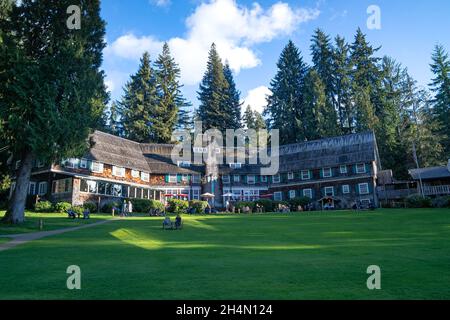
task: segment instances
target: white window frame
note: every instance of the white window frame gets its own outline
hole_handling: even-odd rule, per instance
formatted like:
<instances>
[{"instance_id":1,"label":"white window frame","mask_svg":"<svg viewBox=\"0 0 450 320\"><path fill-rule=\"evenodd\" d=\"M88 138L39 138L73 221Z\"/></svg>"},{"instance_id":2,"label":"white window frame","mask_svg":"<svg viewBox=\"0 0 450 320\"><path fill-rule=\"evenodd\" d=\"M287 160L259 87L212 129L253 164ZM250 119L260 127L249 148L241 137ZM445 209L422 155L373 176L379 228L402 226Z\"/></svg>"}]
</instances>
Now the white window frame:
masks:
<instances>
[{"instance_id":1,"label":"white window frame","mask_svg":"<svg viewBox=\"0 0 450 320\"><path fill-rule=\"evenodd\" d=\"M104 171L104 164L100 162L92 161L91 164L91 172L96 173L103 173ZM98 165L98 167L96 170L95 165Z\"/></svg>"},{"instance_id":2,"label":"white window frame","mask_svg":"<svg viewBox=\"0 0 450 320\"><path fill-rule=\"evenodd\" d=\"M347 174L348 172L347 166L345 165L341 165L340 168L340 173L343 174Z\"/></svg>"},{"instance_id":3,"label":"white window frame","mask_svg":"<svg viewBox=\"0 0 450 320\"><path fill-rule=\"evenodd\" d=\"M342 193L345 194L350 194L350 185L346 184L348 185L342 185Z\"/></svg>"},{"instance_id":4,"label":"white window frame","mask_svg":"<svg viewBox=\"0 0 450 320\"><path fill-rule=\"evenodd\" d=\"M303 197L307 197L308 198L313 199L313 190L310 188L306 189L304 189L303 192Z\"/></svg>"},{"instance_id":5,"label":"white window frame","mask_svg":"<svg viewBox=\"0 0 450 320\"><path fill-rule=\"evenodd\" d=\"M288 175L288 180L293 180L294 178L294 173L293 172L289 172Z\"/></svg>"},{"instance_id":6,"label":"white window frame","mask_svg":"<svg viewBox=\"0 0 450 320\"><path fill-rule=\"evenodd\" d=\"M45 165L44 161L38 160L36 166L37 168L41 168L45 166Z\"/></svg>"},{"instance_id":7,"label":"white window frame","mask_svg":"<svg viewBox=\"0 0 450 320\"><path fill-rule=\"evenodd\" d=\"M231 163L229 164L230 168L235 169L241 169L242 167L242 163Z\"/></svg>"},{"instance_id":8,"label":"white window frame","mask_svg":"<svg viewBox=\"0 0 450 320\"><path fill-rule=\"evenodd\" d=\"M192 192L192 200L200 200L200 190L196 189L193 189Z\"/></svg>"},{"instance_id":9,"label":"white window frame","mask_svg":"<svg viewBox=\"0 0 450 320\"><path fill-rule=\"evenodd\" d=\"M296 190L290 190L289 193L289 197L290 199L294 199L296 196Z\"/></svg>"},{"instance_id":10,"label":"white window frame","mask_svg":"<svg viewBox=\"0 0 450 320\"><path fill-rule=\"evenodd\" d=\"M359 184L358 185L359 195L365 195L370 194L370 190L369 183L361 183ZM367 188L367 192L362 193L362 187Z\"/></svg>"},{"instance_id":11,"label":"white window frame","mask_svg":"<svg viewBox=\"0 0 450 320\"><path fill-rule=\"evenodd\" d=\"M322 168L322 177L324 178L328 178L332 177L332 168L330 167L326 167L328 168Z\"/></svg>"},{"instance_id":12,"label":"white window frame","mask_svg":"<svg viewBox=\"0 0 450 320\"><path fill-rule=\"evenodd\" d=\"M120 177L125 177L126 169L123 167L113 166L112 172L113 176Z\"/></svg>"},{"instance_id":13,"label":"white window frame","mask_svg":"<svg viewBox=\"0 0 450 320\"><path fill-rule=\"evenodd\" d=\"M171 183L177 183L178 181L177 174L169 174L168 182Z\"/></svg>"},{"instance_id":14,"label":"white window frame","mask_svg":"<svg viewBox=\"0 0 450 320\"><path fill-rule=\"evenodd\" d=\"M240 181L240 175L233 175L233 182L235 183L239 183Z\"/></svg>"},{"instance_id":15,"label":"white window frame","mask_svg":"<svg viewBox=\"0 0 450 320\"><path fill-rule=\"evenodd\" d=\"M265 175L262 175L261 178L261 182L266 183L267 183L268 179L269 178Z\"/></svg>"},{"instance_id":16,"label":"white window frame","mask_svg":"<svg viewBox=\"0 0 450 320\"><path fill-rule=\"evenodd\" d=\"M41 196L46 195L48 191L48 182L39 182L38 187L38 195ZM44 188L41 187L44 186Z\"/></svg>"},{"instance_id":17,"label":"white window frame","mask_svg":"<svg viewBox=\"0 0 450 320\"><path fill-rule=\"evenodd\" d=\"M272 178L272 183L277 184L279 184L281 182L281 178L280 174L275 174L277 175L273 175Z\"/></svg>"},{"instance_id":18,"label":"white window frame","mask_svg":"<svg viewBox=\"0 0 450 320\"><path fill-rule=\"evenodd\" d=\"M132 178L139 178L140 176L140 171L138 170L131 170L131 174Z\"/></svg>"},{"instance_id":19,"label":"white window frame","mask_svg":"<svg viewBox=\"0 0 450 320\"><path fill-rule=\"evenodd\" d=\"M231 180L230 177L230 175L223 175L222 178L222 182L225 184L229 184Z\"/></svg>"},{"instance_id":20,"label":"white window frame","mask_svg":"<svg viewBox=\"0 0 450 320\"><path fill-rule=\"evenodd\" d=\"M181 177L182 182L188 182L189 180L189 175L187 174L182 174L182 179Z\"/></svg>"},{"instance_id":21,"label":"white window frame","mask_svg":"<svg viewBox=\"0 0 450 320\"><path fill-rule=\"evenodd\" d=\"M88 163L87 159L81 159L80 162L80 168L85 169L88 167Z\"/></svg>"},{"instance_id":22,"label":"white window frame","mask_svg":"<svg viewBox=\"0 0 450 320\"><path fill-rule=\"evenodd\" d=\"M356 173L359 174L363 174L367 172L365 163L359 163L357 164L356 165ZM363 170L358 170L360 169L359 166L363 166Z\"/></svg>"},{"instance_id":23,"label":"white window frame","mask_svg":"<svg viewBox=\"0 0 450 320\"><path fill-rule=\"evenodd\" d=\"M329 196L334 197L335 195L335 188L331 186L327 186L329 187L324 187L324 194L325 196ZM330 196L329 194L330 193L326 191L331 189L332 191Z\"/></svg>"},{"instance_id":24,"label":"white window frame","mask_svg":"<svg viewBox=\"0 0 450 320\"><path fill-rule=\"evenodd\" d=\"M310 170L302 170L301 173L301 179L304 180L310 180L311 178L311 174Z\"/></svg>"},{"instance_id":25,"label":"white window frame","mask_svg":"<svg viewBox=\"0 0 450 320\"><path fill-rule=\"evenodd\" d=\"M140 178L142 181L149 182L150 180L150 174L146 172L141 172L140 174Z\"/></svg>"},{"instance_id":26,"label":"white window frame","mask_svg":"<svg viewBox=\"0 0 450 320\"><path fill-rule=\"evenodd\" d=\"M247 184L252 185L254 185L256 182L256 176L254 175L247 175Z\"/></svg>"},{"instance_id":27,"label":"white window frame","mask_svg":"<svg viewBox=\"0 0 450 320\"><path fill-rule=\"evenodd\" d=\"M31 195L35 195L36 193L36 182L30 182L29 187L28 194ZM33 192L31 192L31 188L33 187Z\"/></svg>"},{"instance_id":28,"label":"white window frame","mask_svg":"<svg viewBox=\"0 0 450 320\"><path fill-rule=\"evenodd\" d=\"M278 191L279 192L274 192L274 201L282 201L282 192Z\"/></svg>"}]
</instances>

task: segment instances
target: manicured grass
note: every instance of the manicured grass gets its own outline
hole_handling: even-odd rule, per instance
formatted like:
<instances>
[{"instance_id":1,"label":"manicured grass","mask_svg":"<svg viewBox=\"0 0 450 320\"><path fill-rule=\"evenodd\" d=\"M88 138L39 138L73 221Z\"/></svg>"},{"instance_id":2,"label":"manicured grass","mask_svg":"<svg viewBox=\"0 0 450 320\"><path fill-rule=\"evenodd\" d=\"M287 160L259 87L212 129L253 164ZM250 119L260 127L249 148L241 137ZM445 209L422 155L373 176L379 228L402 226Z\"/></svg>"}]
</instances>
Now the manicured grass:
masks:
<instances>
[{"instance_id":1,"label":"manicured grass","mask_svg":"<svg viewBox=\"0 0 450 320\"><path fill-rule=\"evenodd\" d=\"M185 217L184 229L180 231L162 231L161 226L162 218L130 218L91 228L42 239L0 253L0 299L433 299L450 299L450 210L382 210L362 213L346 212L311 213L279 215ZM66 290L66 268L70 265L79 265L82 273L82 290ZM381 269L381 290L369 291L366 286L367 277L366 270L369 265L378 265Z\"/></svg>"},{"instance_id":2,"label":"manicured grass","mask_svg":"<svg viewBox=\"0 0 450 320\"><path fill-rule=\"evenodd\" d=\"M81 219L77 219L73 220L67 218L67 214L59 213L42 213L26 212L26 222L22 224L18 225L10 225L0 224L0 235L22 234L23 233L39 232L39 220L43 219L43 231L47 231L66 228L71 227L97 222L105 219L109 219L112 217L109 215L104 215L92 214L90 219L85 220ZM0 219L4 216L5 212L3 210L0 214Z\"/></svg>"}]
</instances>

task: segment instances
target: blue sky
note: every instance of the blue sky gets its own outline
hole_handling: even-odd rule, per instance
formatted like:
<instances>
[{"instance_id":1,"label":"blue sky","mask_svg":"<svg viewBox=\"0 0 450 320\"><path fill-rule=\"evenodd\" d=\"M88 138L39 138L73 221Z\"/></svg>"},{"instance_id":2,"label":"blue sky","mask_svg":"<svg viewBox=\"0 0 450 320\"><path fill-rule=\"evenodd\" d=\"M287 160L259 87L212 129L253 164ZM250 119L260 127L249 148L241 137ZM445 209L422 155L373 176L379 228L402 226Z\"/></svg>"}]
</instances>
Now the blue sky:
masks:
<instances>
[{"instance_id":1,"label":"blue sky","mask_svg":"<svg viewBox=\"0 0 450 320\"><path fill-rule=\"evenodd\" d=\"M361 27L370 42L375 46L382 46L378 55L390 55L405 66L420 85L426 86L431 78L429 65L434 44L440 43L450 51L450 0L415 1L399 0L306 0L298 1L280 0L276 1L266 0L249 1L245 0L102 0L102 16L107 22L107 47L104 54L104 68L107 74L107 83L113 99L119 99L122 93L122 87L132 73L136 71L140 57L144 51L149 51L154 59L158 54L164 41L168 42L175 57L182 69L182 81L185 85L183 93L195 106L199 105L195 94L205 68L207 52L212 41L216 42L222 58L230 63L235 73L235 78L245 104L251 104L253 108L260 111L271 80L276 72L276 63L282 48L291 38L302 51L305 61L310 62L310 40L314 30L319 27L333 37L339 34L351 42L357 28ZM367 28L367 8L371 5L377 5L381 11L381 29L373 30Z\"/></svg>"}]
</instances>

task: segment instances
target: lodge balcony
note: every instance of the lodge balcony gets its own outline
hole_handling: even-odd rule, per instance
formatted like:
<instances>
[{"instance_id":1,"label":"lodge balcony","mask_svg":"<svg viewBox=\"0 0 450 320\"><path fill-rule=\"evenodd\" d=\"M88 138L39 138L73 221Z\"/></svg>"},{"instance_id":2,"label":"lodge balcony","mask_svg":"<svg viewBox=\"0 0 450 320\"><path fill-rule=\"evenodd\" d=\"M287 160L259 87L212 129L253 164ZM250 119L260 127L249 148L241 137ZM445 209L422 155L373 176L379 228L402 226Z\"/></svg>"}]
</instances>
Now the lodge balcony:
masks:
<instances>
[{"instance_id":1,"label":"lodge balcony","mask_svg":"<svg viewBox=\"0 0 450 320\"><path fill-rule=\"evenodd\" d=\"M425 186L423 187L424 195L427 196L441 196L450 195L450 185L441 185L437 186Z\"/></svg>"}]
</instances>

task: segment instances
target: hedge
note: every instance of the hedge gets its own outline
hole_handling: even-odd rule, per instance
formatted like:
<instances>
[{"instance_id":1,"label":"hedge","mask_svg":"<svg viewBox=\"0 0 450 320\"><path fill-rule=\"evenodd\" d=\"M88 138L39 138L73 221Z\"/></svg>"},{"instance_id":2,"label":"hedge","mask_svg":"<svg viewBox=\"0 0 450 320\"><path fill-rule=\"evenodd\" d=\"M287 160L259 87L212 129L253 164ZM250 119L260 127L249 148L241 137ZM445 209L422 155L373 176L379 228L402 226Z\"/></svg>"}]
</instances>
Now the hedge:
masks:
<instances>
[{"instance_id":1,"label":"hedge","mask_svg":"<svg viewBox=\"0 0 450 320\"><path fill-rule=\"evenodd\" d=\"M70 203L66 202L59 202L54 205L54 211L58 213L65 213L72 208L72 205Z\"/></svg>"},{"instance_id":2,"label":"hedge","mask_svg":"<svg viewBox=\"0 0 450 320\"><path fill-rule=\"evenodd\" d=\"M168 207L167 211L171 213L185 213L189 206L189 202L184 200L175 199L172 199L168 200Z\"/></svg>"},{"instance_id":3,"label":"hedge","mask_svg":"<svg viewBox=\"0 0 450 320\"><path fill-rule=\"evenodd\" d=\"M189 207L195 209L195 214L203 214L208 205L208 201L192 200L189 202Z\"/></svg>"},{"instance_id":4,"label":"hedge","mask_svg":"<svg viewBox=\"0 0 450 320\"><path fill-rule=\"evenodd\" d=\"M422 197L421 195L411 195L406 198L406 204L408 208L427 208L431 207L431 199L426 197Z\"/></svg>"},{"instance_id":5,"label":"hedge","mask_svg":"<svg viewBox=\"0 0 450 320\"><path fill-rule=\"evenodd\" d=\"M40 201L35 204L34 210L37 212L52 212L53 210L53 206L51 202L47 201Z\"/></svg>"},{"instance_id":6,"label":"hedge","mask_svg":"<svg viewBox=\"0 0 450 320\"><path fill-rule=\"evenodd\" d=\"M135 212L144 213L148 213L153 209L158 209L162 211L164 210L164 204L160 202L155 200L141 199L133 199L131 200L133 207L133 211Z\"/></svg>"}]
</instances>

